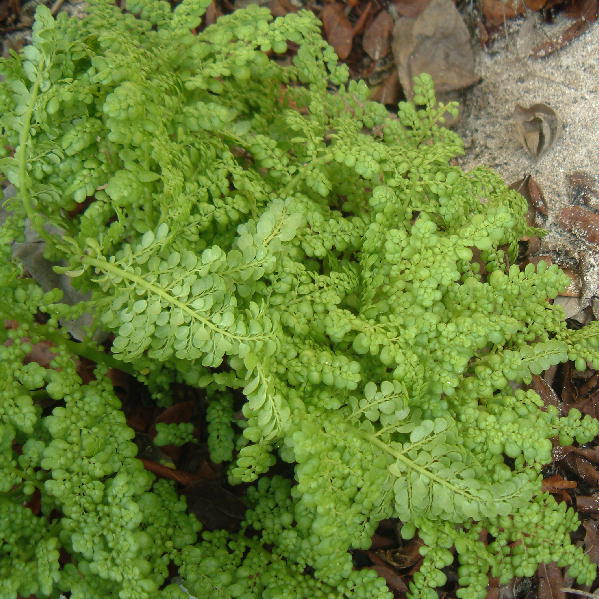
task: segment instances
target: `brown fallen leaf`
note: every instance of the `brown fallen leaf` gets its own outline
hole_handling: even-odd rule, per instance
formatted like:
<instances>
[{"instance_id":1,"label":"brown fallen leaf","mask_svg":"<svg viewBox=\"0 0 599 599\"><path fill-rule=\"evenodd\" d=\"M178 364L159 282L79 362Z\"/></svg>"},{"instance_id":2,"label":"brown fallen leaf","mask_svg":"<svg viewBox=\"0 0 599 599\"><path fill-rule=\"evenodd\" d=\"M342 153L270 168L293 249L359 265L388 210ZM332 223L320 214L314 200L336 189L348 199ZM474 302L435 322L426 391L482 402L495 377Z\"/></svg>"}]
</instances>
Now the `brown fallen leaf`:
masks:
<instances>
[{"instance_id":1,"label":"brown fallen leaf","mask_svg":"<svg viewBox=\"0 0 599 599\"><path fill-rule=\"evenodd\" d=\"M552 54L566 46L569 42L578 37L590 27L590 23L586 18L581 18L574 23L555 39L547 41L534 48L530 56L533 58L544 58Z\"/></svg>"},{"instance_id":2,"label":"brown fallen leaf","mask_svg":"<svg viewBox=\"0 0 599 599\"><path fill-rule=\"evenodd\" d=\"M144 458L140 458L143 464L145 469L155 474L160 477L173 480L185 486L191 486L196 485L203 480L203 477L200 475L170 468L152 460Z\"/></svg>"},{"instance_id":3,"label":"brown fallen leaf","mask_svg":"<svg viewBox=\"0 0 599 599\"><path fill-rule=\"evenodd\" d=\"M548 369L544 372L543 377L546 382L550 385L554 385L555 377L557 373L558 367L557 365L553 365Z\"/></svg>"},{"instance_id":4,"label":"brown fallen leaf","mask_svg":"<svg viewBox=\"0 0 599 599\"><path fill-rule=\"evenodd\" d=\"M540 564L537 570L538 582L538 588L537 599L565 599L565 594L562 589L564 586L564 578L562 570L554 563L548 564Z\"/></svg>"},{"instance_id":5,"label":"brown fallen leaf","mask_svg":"<svg viewBox=\"0 0 599 599\"><path fill-rule=\"evenodd\" d=\"M535 179L530 175L527 182L527 197L537 211L538 212L545 216L548 214L546 201L543 193L539 185Z\"/></svg>"},{"instance_id":6,"label":"brown fallen leaf","mask_svg":"<svg viewBox=\"0 0 599 599\"><path fill-rule=\"evenodd\" d=\"M589 558L591 562L596 564L599 563L599 521L587 519L583 521L583 526L585 530L585 536L584 541L585 553Z\"/></svg>"},{"instance_id":7,"label":"brown fallen leaf","mask_svg":"<svg viewBox=\"0 0 599 599\"><path fill-rule=\"evenodd\" d=\"M593 391L598 389L599 385L599 372L597 371L590 376L580 388L580 392L581 398L588 394L592 393Z\"/></svg>"},{"instance_id":8,"label":"brown fallen leaf","mask_svg":"<svg viewBox=\"0 0 599 599\"><path fill-rule=\"evenodd\" d=\"M559 475L554 475L543 480L542 485L542 490L549 493L555 493L565 489L571 489L577 487L577 483L574 481L570 481L565 479Z\"/></svg>"},{"instance_id":9,"label":"brown fallen leaf","mask_svg":"<svg viewBox=\"0 0 599 599\"><path fill-rule=\"evenodd\" d=\"M563 460L570 470L575 474L586 484L594 488L599 487L599 473L595 468L591 462L580 456L571 453Z\"/></svg>"},{"instance_id":10,"label":"brown fallen leaf","mask_svg":"<svg viewBox=\"0 0 599 599\"><path fill-rule=\"evenodd\" d=\"M346 15L344 6L336 1L325 5L320 14L320 17L323 23L325 34L327 40L335 50L339 58L343 60L347 58L351 52L353 39L353 28Z\"/></svg>"},{"instance_id":11,"label":"brown fallen leaf","mask_svg":"<svg viewBox=\"0 0 599 599\"><path fill-rule=\"evenodd\" d=\"M599 185L597 179L589 173L584 171L575 171L567 174L566 178L569 189L571 203L576 204L583 204L593 209L599 209Z\"/></svg>"},{"instance_id":12,"label":"brown fallen leaf","mask_svg":"<svg viewBox=\"0 0 599 599\"><path fill-rule=\"evenodd\" d=\"M522 178L515 182L509 185L510 188L515 190L526 199L528 204L527 223L531 226L535 226L537 214L541 214L543 216L547 216L547 207L544 195L540 187L534 178L529 173Z\"/></svg>"},{"instance_id":13,"label":"brown fallen leaf","mask_svg":"<svg viewBox=\"0 0 599 599\"><path fill-rule=\"evenodd\" d=\"M387 77L382 84L375 88L371 96L371 99L385 105L396 105L400 99L401 87L397 70L394 69Z\"/></svg>"},{"instance_id":14,"label":"brown fallen leaf","mask_svg":"<svg viewBox=\"0 0 599 599\"><path fill-rule=\"evenodd\" d=\"M492 27L495 26L501 25L506 21L517 16L524 14L525 8L524 4L518 0L510 0L506 1L502 0L482 0L482 11L486 24Z\"/></svg>"},{"instance_id":15,"label":"brown fallen leaf","mask_svg":"<svg viewBox=\"0 0 599 599\"><path fill-rule=\"evenodd\" d=\"M184 401L176 403L168 407L160 413L156 419L156 422L167 423L188 422L192 418L194 410L197 406L197 402L193 400Z\"/></svg>"},{"instance_id":16,"label":"brown fallen leaf","mask_svg":"<svg viewBox=\"0 0 599 599\"><path fill-rule=\"evenodd\" d=\"M545 262L549 266L553 264L552 256L546 255L538 255L536 256L531 256L527 258L524 262L522 262L521 266L525 266L529 263L537 265L541 262ZM534 238L537 239L539 238Z\"/></svg>"},{"instance_id":17,"label":"brown fallen leaf","mask_svg":"<svg viewBox=\"0 0 599 599\"><path fill-rule=\"evenodd\" d=\"M589 415L598 420L599 416L599 392L595 392L589 397L576 403L575 406L581 413Z\"/></svg>"},{"instance_id":18,"label":"brown fallen leaf","mask_svg":"<svg viewBox=\"0 0 599 599\"><path fill-rule=\"evenodd\" d=\"M383 559L373 551L366 552L373 563L372 569L376 571L379 575L384 578L388 586L392 592L404 594L409 590L401 575Z\"/></svg>"},{"instance_id":19,"label":"brown fallen leaf","mask_svg":"<svg viewBox=\"0 0 599 599\"><path fill-rule=\"evenodd\" d=\"M364 10L360 14L358 19L353 26L353 36L361 35L363 32L370 15L373 6L372 2L369 2Z\"/></svg>"},{"instance_id":20,"label":"brown fallen leaf","mask_svg":"<svg viewBox=\"0 0 599 599\"><path fill-rule=\"evenodd\" d=\"M39 515L41 510L41 493L39 489L35 489L33 494L25 504L24 502L24 507L28 508L35 516Z\"/></svg>"},{"instance_id":21,"label":"brown fallen leaf","mask_svg":"<svg viewBox=\"0 0 599 599\"><path fill-rule=\"evenodd\" d=\"M292 4L289 0L271 0L268 5L272 15L276 17L283 16L293 12L297 12L298 8Z\"/></svg>"},{"instance_id":22,"label":"brown fallen leaf","mask_svg":"<svg viewBox=\"0 0 599 599\"><path fill-rule=\"evenodd\" d=\"M377 61L387 55L390 49L391 45L390 37L393 30L394 22L392 17L387 11L383 10L376 16L366 28L362 41L362 45L364 50L373 60Z\"/></svg>"},{"instance_id":23,"label":"brown fallen leaf","mask_svg":"<svg viewBox=\"0 0 599 599\"><path fill-rule=\"evenodd\" d=\"M215 23L218 18L222 15L222 12L218 6L215 0L213 0L208 6L206 10L205 17L205 23L207 27Z\"/></svg>"},{"instance_id":24,"label":"brown fallen leaf","mask_svg":"<svg viewBox=\"0 0 599 599\"><path fill-rule=\"evenodd\" d=\"M23 361L24 364L35 362L45 368L50 368L50 363L55 359L57 355L53 350L54 345L51 341L42 340L32 345L32 349L25 357ZM23 338L23 341L28 340L27 338Z\"/></svg>"},{"instance_id":25,"label":"brown fallen leaf","mask_svg":"<svg viewBox=\"0 0 599 599\"><path fill-rule=\"evenodd\" d=\"M526 0L525 4L527 9L534 11L538 11L544 8L545 8L548 3L547 0Z\"/></svg>"},{"instance_id":26,"label":"brown fallen leaf","mask_svg":"<svg viewBox=\"0 0 599 599\"><path fill-rule=\"evenodd\" d=\"M402 16L411 17L415 17L419 15L426 7L429 4L430 0L394 0L393 5L398 15Z\"/></svg>"},{"instance_id":27,"label":"brown fallen leaf","mask_svg":"<svg viewBox=\"0 0 599 599\"><path fill-rule=\"evenodd\" d=\"M0 23L3 27L13 23L17 22L20 14L21 8L21 2L18 0L5 0L0 3Z\"/></svg>"},{"instance_id":28,"label":"brown fallen leaf","mask_svg":"<svg viewBox=\"0 0 599 599\"><path fill-rule=\"evenodd\" d=\"M516 128L516 135L517 139L526 150L535 158L539 158L555 143L559 136L561 129L561 122L556 112L549 106L543 103L539 103L526 108L516 104L513 116Z\"/></svg>"},{"instance_id":29,"label":"brown fallen leaf","mask_svg":"<svg viewBox=\"0 0 599 599\"><path fill-rule=\"evenodd\" d=\"M579 298L581 296L582 286L582 282L580 277L578 273L571 269L566 268L562 268L562 270L570 279L570 283L567 289L560 292L561 297L562 296Z\"/></svg>"},{"instance_id":30,"label":"brown fallen leaf","mask_svg":"<svg viewBox=\"0 0 599 599\"><path fill-rule=\"evenodd\" d=\"M532 386L542 399L545 406L552 406L556 407L562 416L564 413L564 408L562 403L554 389L541 377L537 375L533 375L532 380Z\"/></svg>"},{"instance_id":31,"label":"brown fallen leaf","mask_svg":"<svg viewBox=\"0 0 599 599\"><path fill-rule=\"evenodd\" d=\"M568 206L562 209L558 217L558 221L561 226L568 231L590 243L599 244L599 214L581 206Z\"/></svg>"},{"instance_id":32,"label":"brown fallen leaf","mask_svg":"<svg viewBox=\"0 0 599 599\"><path fill-rule=\"evenodd\" d=\"M577 390L573 382L573 375L574 369L571 362L567 362L560 365L561 378L562 378L561 390L559 394L562 401L566 404L565 409L569 411L569 407L567 404L574 402L578 399Z\"/></svg>"},{"instance_id":33,"label":"brown fallen leaf","mask_svg":"<svg viewBox=\"0 0 599 599\"><path fill-rule=\"evenodd\" d=\"M564 450L565 454L572 453L579 455L592 462L599 463L599 446L590 447L588 448L572 446L565 446L561 448Z\"/></svg>"},{"instance_id":34,"label":"brown fallen leaf","mask_svg":"<svg viewBox=\"0 0 599 599\"><path fill-rule=\"evenodd\" d=\"M485 22L489 27L496 27L502 25L508 20L525 14L529 11L538 11L542 9L547 9L559 3L560 0L526 0L523 2L520 0L482 0L482 10Z\"/></svg>"},{"instance_id":35,"label":"brown fallen leaf","mask_svg":"<svg viewBox=\"0 0 599 599\"><path fill-rule=\"evenodd\" d=\"M187 498L188 510L195 515L208 530L224 529L232 531L238 530L246 509L244 502L232 492L224 489L218 481L205 480L183 491Z\"/></svg>"},{"instance_id":36,"label":"brown fallen leaf","mask_svg":"<svg viewBox=\"0 0 599 599\"><path fill-rule=\"evenodd\" d=\"M582 496L580 495L576 497L576 507L578 512L585 513L590 513L599 514L599 494L595 494L590 496Z\"/></svg>"},{"instance_id":37,"label":"brown fallen leaf","mask_svg":"<svg viewBox=\"0 0 599 599\"><path fill-rule=\"evenodd\" d=\"M592 22L596 21L598 14L599 4L598 0L571 0L565 8L563 14L569 18L576 19L580 19L584 18L588 21Z\"/></svg>"},{"instance_id":38,"label":"brown fallen leaf","mask_svg":"<svg viewBox=\"0 0 599 599\"><path fill-rule=\"evenodd\" d=\"M419 538L414 538L402 546L397 548L378 552L379 557L389 564L401 569L410 568L422 560L419 550L423 543Z\"/></svg>"},{"instance_id":39,"label":"brown fallen leaf","mask_svg":"<svg viewBox=\"0 0 599 599\"><path fill-rule=\"evenodd\" d=\"M398 19L394 27L392 48L399 75L400 82L407 97L412 96L412 81L415 76L425 72L432 76L437 93L462 89L479 81L474 69L474 60L471 44L470 35L462 17L451 0L431 0L424 10L415 18L404 16Z\"/></svg>"},{"instance_id":40,"label":"brown fallen leaf","mask_svg":"<svg viewBox=\"0 0 599 599\"><path fill-rule=\"evenodd\" d=\"M487 594L485 599L500 599L500 594L499 579L495 577L490 578L487 590Z\"/></svg>"},{"instance_id":41,"label":"brown fallen leaf","mask_svg":"<svg viewBox=\"0 0 599 599\"><path fill-rule=\"evenodd\" d=\"M395 546L397 543L396 539L386 535L377 533L372 537L371 551L374 551L384 549Z\"/></svg>"}]
</instances>

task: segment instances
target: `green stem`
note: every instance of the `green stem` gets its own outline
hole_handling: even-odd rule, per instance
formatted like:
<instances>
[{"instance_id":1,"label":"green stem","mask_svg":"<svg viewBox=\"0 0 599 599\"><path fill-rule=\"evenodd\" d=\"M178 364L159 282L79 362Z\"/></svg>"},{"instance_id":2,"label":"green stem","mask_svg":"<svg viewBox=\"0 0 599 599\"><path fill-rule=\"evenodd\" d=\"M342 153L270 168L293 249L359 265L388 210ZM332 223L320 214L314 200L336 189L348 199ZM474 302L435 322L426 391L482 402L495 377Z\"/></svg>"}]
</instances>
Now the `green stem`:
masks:
<instances>
[{"instance_id":1,"label":"green stem","mask_svg":"<svg viewBox=\"0 0 599 599\"><path fill-rule=\"evenodd\" d=\"M45 67L43 59L38 66L37 75L30 93L30 99L23 117L21 128L19 135L19 145L16 158L18 166L19 180L19 190L25 211L30 222L43 239L49 242L51 241L51 237L42 226L38 226L39 219L38 214L34 213L28 181L27 168L27 150L30 137L29 137L34 108L37 100Z\"/></svg>"},{"instance_id":2,"label":"green stem","mask_svg":"<svg viewBox=\"0 0 599 599\"><path fill-rule=\"evenodd\" d=\"M478 501L479 498L465 490L452 484L451 482L438 476L406 457L402 452L396 451L390 446L371 434L358 430L358 434L362 437L406 465L410 469L415 471L421 474L427 478L439 484L448 488L455 493L466 497L470 499Z\"/></svg>"},{"instance_id":3,"label":"green stem","mask_svg":"<svg viewBox=\"0 0 599 599\"><path fill-rule=\"evenodd\" d=\"M113 368L127 373L133 376L139 374L137 371L127 364L117 359L113 356L107 353L79 343L69 340L65 340L64 343L71 352L77 355L85 358L95 363L100 363L110 368Z\"/></svg>"},{"instance_id":4,"label":"green stem","mask_svg":"<svg viewBox=\"0 0 599 599\"><path fill-rule=\"evenodd\" d=\"M102 351L81 343L69 340L59 333L55 333L50 331L44 331L39 334L56 345L65 347L73 354L87 359L95 363L103 364L109 368L113 368L127 373L134 377L140 374L129 365Z\"/></svg>"},{"instance_id":5,"label":"green stem","mask_svg":"<svg viewBox=\"0 0 599 599\"><path fill-rule=\"evenodd\" d=\"M159 297L169 304L173 305L189 315L192 320L198 321L216 333L228 338L243 342L268 339L268 335L243 336L234 334L217 326L208 319L201 316L186 304L180 301L168 293L162 288L154 284L149 282L142 277L136 274L120 268L114 264L107 261L86 256L82 258L82 262L88 265L93 266L104 272L112 274L122 279L128 280L143 289Z\"/></svg>"}]
</instances>

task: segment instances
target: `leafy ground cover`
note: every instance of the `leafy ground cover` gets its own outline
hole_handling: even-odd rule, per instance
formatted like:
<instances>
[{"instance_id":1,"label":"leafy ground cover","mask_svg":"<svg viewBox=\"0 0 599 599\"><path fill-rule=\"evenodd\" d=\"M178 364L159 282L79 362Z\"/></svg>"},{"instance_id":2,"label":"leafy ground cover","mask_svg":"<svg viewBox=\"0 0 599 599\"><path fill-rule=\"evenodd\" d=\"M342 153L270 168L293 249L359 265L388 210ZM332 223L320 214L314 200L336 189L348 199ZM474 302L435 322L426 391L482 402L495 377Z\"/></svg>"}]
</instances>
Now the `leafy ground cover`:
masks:
<instances>
[{"instance_id":1,"label":"leafy ground cover","mask_svg":"<svg viewBox=\"0 0 599 599\"><path fill-rule=\"evenodd\" d=\"M245 486L229 486L223 468L209 458L211 440L206 425L207 418L214 422L219 413L209 415L210 406L205 393L181 382L170 384L169 391L174 404L163 410L152 399L148 388L126 372L112 367L106 373L122 403L127 423L135 433L138 456L145 469L160 478L175 481L179 492L186 496L189 509L209 529L237 530L245 514ZM598 550L597 535L597 446L591 442L581 446L572 443L573 439L564 438L565 446L554 450L551 463L544 468L544 488L560 501L575 508L581 516L582 526L573 533L573 541L596 563ZM402 596L423 564L423 557L418 550L423 540L416 538L405 542L399 533L397 520L384 519L372 539L371 548L352 551L355 567L370 568L382 575L397 596ZM582 367L578 372L570 361L533 376L530 386L542 397L545 406L553 406L558 414L566 416L574 409L596 417L599 396L597 372ZM492 579L488 591L488 597L527 596L556 597L574 584L562 568L555 564L540 565L535 576L519 577L507 587ZM29 347L26 362L46 367L52 359L52 343L38 342ZM76 366L78 376L88 384L98 375L92 355L78 359ZM457 567L445 566L442 571L447 580L441 587L441 594L453 595L457 587ZM42 514L41 495L34 491L26 507L35 515ZM522 244L518 263L524 266L532 239ZM289 476L288 465L278 464L273 473ZM488 531L481 530L481 543L489 544ZM356 5L354 13L348 11L351 20L357 16L361 7ZM43 309L33 314L37 320L45 318ZM121 353L134 352L135 348L121 346ZM19 321L6 322L9 329L18 326ZM154 240L147 237L140 243L150 246ZM532 191L529 200L538 204L538 198ZM78 207L72 207L71 217L76 218ZM187 423L182 427L168 427L176 423ZM592 584L582 592L589 592L595 588ZM119 190L115 183L111 191L115 194ZM340 16L337 8L328 11ZM329 25L328 36L336 28ZM575 328L577 323L571 320L570 327ZM212 439L213 458L216 445ZM362 21L366 32L367 18ZM169 445L169 440L178 443Z\"/></svg>"}]
</instances>

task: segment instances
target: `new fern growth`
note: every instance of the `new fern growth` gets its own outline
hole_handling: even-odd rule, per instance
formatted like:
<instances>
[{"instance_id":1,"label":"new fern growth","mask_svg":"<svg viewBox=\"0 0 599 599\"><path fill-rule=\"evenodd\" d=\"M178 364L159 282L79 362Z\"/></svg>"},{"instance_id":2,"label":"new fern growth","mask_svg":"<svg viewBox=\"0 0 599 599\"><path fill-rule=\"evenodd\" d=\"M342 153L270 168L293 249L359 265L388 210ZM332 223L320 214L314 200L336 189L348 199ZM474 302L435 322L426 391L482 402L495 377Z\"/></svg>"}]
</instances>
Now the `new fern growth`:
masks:
<instances>
[{"instance_id":1,"label":"new fern growth","mask_svg":"<svg viewBox=\"0 0 599 599\"><path fill-rule=\"evenodd\" d=\"M404 537L421 536L424 561L410 584L411 598L430 598L445 581L444 567L459 560L460 599L485 598L488 579L532 575L539 563L556 561L583 585L595 579L595 568L568 536L579 524L573 511L541 490L541 467L551 460L552 441L587 443L599 433L598 422L573 410L563 418L526 387L534 374L571 359L579 369L599 366L599 327L594 323L578 331L567 330L562 309L550 302L569 281L555 266L515 266L519 238L540 232L525 225L526 201L485 168L464 172L449 161L463 151L459 137L442 127L442 115L456 107L436 104L430 77L416 78L414 100L400 104L396 117L370 100L364 83L348 82L347 70L320 36L319 22L306 11L275 19L263 8L240 10L195 33L208 0L183 0L174 10L162 0L130 0L121 9L108 0L90 0L85 18L53 17L39 6L31 45L1 64L1 170L16 190L1 230L0 313L5 321L0 349L0 598L51 597L68 590L72 599L183 599L190 596L233 598L388 598L390 593L373 571L354 569L349 549L367 548L381 519L400 518ZM172 485L145 471L106 371L117 364L143 381L161 404L168 403L173 382L205 389L208 446L215 462L228 462L230 483L249 482L248 510L240 532L204 532ZM44 241L45 255L89 298L74 307L62 303L57 290L44 293L12 256L12 242L23 240L26 228L35 230ZM195 423L158 426L158 445L191 442ZM94 317L88 336L78 344L69 339L61 323L84 312ZM77 369L79 355L98 362L92 381L83 381ZM53 354L47 365L37 364L30 352L44 342ZM279 459L292 465L293 480L267 472ZM110 356L94 343L100 332L113 334Z\"/></svg>"}]
</instances>

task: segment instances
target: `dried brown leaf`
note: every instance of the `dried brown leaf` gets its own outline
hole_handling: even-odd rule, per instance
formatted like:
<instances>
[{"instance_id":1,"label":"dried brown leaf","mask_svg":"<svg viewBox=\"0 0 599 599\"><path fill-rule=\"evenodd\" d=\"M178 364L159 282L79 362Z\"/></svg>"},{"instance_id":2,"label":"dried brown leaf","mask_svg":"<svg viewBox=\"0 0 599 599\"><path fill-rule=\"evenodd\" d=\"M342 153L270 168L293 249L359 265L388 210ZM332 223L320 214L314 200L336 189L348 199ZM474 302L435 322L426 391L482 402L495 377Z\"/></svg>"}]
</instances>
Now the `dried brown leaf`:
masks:
<instances>
[{"instance_id":1,"label":"dried brown leaf","mask_svg":"<svg viewBox=\"0 0 599 599\"><path fill-rule=\"evenodd\" d=\"M554 475L543 480L542 485L542 490L549 493L555 493L565 489L571 489L577 487L577 483L574 481L570 481L565 479L559 475Z\"/></svg>"},{"instance_id":2,"label":"dried brown leaf","mask_svg":"<svg viewBox=\"0 0 599 599\"><path fill-rule=\"evenodd\" d=\"M25 357L23 361L26 364L31 362L35 362L45 368L49 368L52 361L57 355L52 349L54 345L52 342L43 340L32 345L32 349Z\"/></svg>"},{"instance_id":3,"label":"dried brown leaf","mask_svg":"<svg viewBox=\"0 0 599 599\"><path fill-rule=\"evenodd\" d=\"M582 282L580 277L578 273L571 269L563 268L562 271L570 278L570 282L568 288L564 290L560 293L561 296L572 297L580 298L581 294L582 286Z\"/></svg>"},{"instance_id":4,"label":"dried brown leaf","mask_svg":"<svg viewBox=\"0 0 599 599\"><path fill-rule=\"evenodd\" d=\"M578 511L582 513L590 513L599 514L599 494L595 494L590 496L582 496L580 495L576 497L576 506Z\"/></svg>"},{"instance_id":5,"label":"dried brown leaf","mask_svg":"<svg viewBox=\"0 0 599 599\"><path fill-rule=\"evenodd\" d=\"M585 553L589 558L591 562L596 564L599 563L599 522L595 520L583 520L583 526L585 530L585 536L584 541Z\"/></svg>"},{"instance_id":6,"label":"dried brown leaf","mask_svg":"<svg viewBox=\"0 0 599 599\"><path fill-rule=\"evenodd\" d=\"M379 575L384 578L389 588L395 593L400 593L404 594L409 590L401 575L382 558L376 553L369 550L368 555L373 563L372 569L376 571Z\"/></svg>"},{"instance_id":7,"label":"dried brown leaf","mask_svg":"<svg viewBox=\"0 0 599 599\"><path fill-rule=\"evenodd\" d=\"M583 482L592 487L596 487L599 486L599 473L590 461L578 455L572 453L566 457L564 461L571 471L577 475Z\"/></svg>"},{"instance_id":8,"label":"dried brown leaf","mask_svg":"<svg viewBox=\"0 0 599 599\"><path fill-rule=\"evenodd\" d=\"M574 370L571 362L567 362L560 365L560 371L562 380L560 396L562 401L567 404L577 400L577 391L572 379L572 377Z\"/></svg>"},{"instance_id":9,"label":"dried brown leaf","mask_svg":"<svg viewBox=\"0 0 599 599\"><path fill-rule=\"evenodd\" d=\"M417 17L426 7L429 4L430 0L394 0L393 4L397 13L402 16L411 17Z\"/></svg>"},{"instance_id":10,"label":"dried brown leaf","mask_svg":"<svg viewBox=\"0 0 599 599\"><path fill-rule=\"evenodd\" d=\"M508 20L524 13L525 7L521 1L517 0L482 0L482 10L486 24L492 27L494 26L501 25Z\"/></svg>"},{"instance_id":11,"label":"dried brown leaf","mask_svg":"<svg viewBox=\"0 0 599 599\"><path fill-rule=\"evenodd\" d=\"M599 209L599 187L597 179L589 173L584 171L575 171L567 174L566 178L569 189L571 202L574 204L584 204L592 208Z\"/></svg>"},{"instance_id":12,"label":"dried brown leaf","mask_svg":"<svg viewBox=\"0 0 599 599\"><path fill-rule=\"evenodd\" d=\"M516 135L517 139L521 144L534 158L538 158L546 152L555 142L558 138L561 130L561 122L559 117L555 111L549 106L543 103L539 103L526 108L516 104L513 116L516 128Z\"/></svg>"},{"instance_id":13,"label":"dried brown leaf","mask_svg":"<svg viewBox=\"0 0 599 599\"><path fill-rule=\"evenodd\" d=\"M18 0L3 0L0 4L0 26L4 27L11 24L17 22L20 14L21 8L21 2Z\"/></svg>"},{"instance_id":14,"label":"dried brown leaf","mask_svg":"<svg viewBox=\"0 0 599 599\"><path fill-rule=\"evenodd\" d=\"M539 394L545 406L553 406L557 408L560 414L564 413L563 405L554 389L541 377L537 375L533 375L532 384L533 389Z\"/></svg>"},{"instance_id":15,"label":"dried brown leaf","mask_svg":"<svg viewBox=\"0 0 599 599\"><path fill-rule=\"evenodd\" d=\"M354 37L363 33L364 28L372 10L372 2L369 2L365 9L361 13L357 21L353 26L353 33Z\"/></svg>"},{"instance_id":16,"label":"dried brown leaf","mask_svg":"<svg viewBox=\"0 0 599 599\"><path fill-rule=\"evenodd\" d=\"M197 405L197 402L193 400L189 400L173 404L161 412L159 416L156 418L156 422L165 423L187 422L191 420L194 410Z\"/></svg>"},{"instance_id":17,"label":"dried brown leaf","mask_svg":"<svg viewBox=\"0 0 599 599\"><path fill-rule=\"evenodd\" d=\"M461 89L474 84L478 79L474 71L474 60L471 44L470 35L462 17L451 0L432 0L416 18L402 17L396 22L393 34L393 48L394 58L398 68L399 78L406 96L411 97L413 77L425 72L430 74L434 81L437 92L443 92Z\"/></svg>"},{"instance_id":18,"label":"dried brown leaf","mask_svg":"<svg viewBox=\"0 0 599 599\"><path fill-rule=\"evenodd\" d=\"M586 448L580 447L570 446L572 452L592 462L599 464L599 446L595 446Z\"/></svg>"},{"instance_id":19,"label":"dried brown leaf","mask_svg":"<svg viewBox=\"0 0 599 599\"><path fill-rule=\"evenodd\" d=\"M563 11L563 14L568 17L574 19L580 19L584 18L588 21L593 22L597 19L597 15L599 6L599 2L596 0L571 0Z\"/></svg>"},{"instance_id":20,"label":"dried brown leaf","mask_svg":"<svg viewBox=\"0 0 599 599\"><path fill-rule=\"evenodd\" d=\"M589 397L576 403L575 407L584 414L588 414L594 418L599 418L599 392L595 392Z\"/></svg>"},{"instance_id":21,"label":"dried brown leaf","mask_svg":"<svg viewBox=\"0 0 599 599\"><path fill-rule=\"evenodd\" d=\"M567 206L561 210L558 219L560 225L568 231L590 243L599 244L599 214L596 213L582 206Z\"/></svg>"},{"instance_id":22,"label":"dried brown leaf","mask_svg":"<svg viewBox=\"0 0 599 599\"><path fill-rule=\"evenodd\" d=\"M371 550L374 551L383 549L387 549L397 544L397 539L393 538L386 535L377 533L372 538Z\"/></svg>"},{"instance_id":23,"label":"dried brown leaf","mask_svg":"<svg viewBox=\"0 0 599 599\"><path fill-rule=\"evenodd\" d=\"M419 550L423 543L419 538L414 538L404 545L398 548L387 550L379 554L386 562L391 564L396 567L401 569L410 568L421 561L422 557L420 554Z\"/></svg>"},{"instance_id":24,"label":"dried brown leaf","mask_svg":"<svg viewBox=\"0 0 599 599\"><path fill-rule=\"evenodd\" d=\"M538 212L545 216L547 215L547 207L545 198L543 193L539 185L533 177L529 177L527 186L528 196L529 200Z\"/></svg>"},{"instance_id":25,"label":"dried brown leaf","mask_svg":"<svg viewBox=\"0 0 599 599\"><path fill-rule=\"evenodd\" d=\"M541 262L545 262L549 266L553 264L553 260L551 256L547 255L539 255L535 256L532 256L526 259L522 265L525 266L529 263L537 265ZM534 239L539 239L535 237Z\"/></svg>"},{"instance_id":26,"label":"dried brown leaf","mask_svg":"<svg viewBox=\"0 0 599 599\"><path fill-rule=\"evenodd\" d=\"M272 15L276 17L283 16L293 12L297 12L298 8L293 5L289 0L271 0L268 5Z\"/></svg>"},{"instance_id":27,"label":"dried brown leaf","mask_svg":"<svg viewBox=\"0 0 599 599\"><path fill-rule=\"evenodd\" d=\"M391 44L390 37L393 29L394 23L393 19L387 11L383 10L374 18L365 30L362 41L362 45L364 50L373 60L377 61L387 55L390 49Z\"/></svg>"},{"instance_id":28,"label":"dried brown leaf","mask_svg":"<svg viewBox=\"0 0 599 599\"><path fill-rule=\"evenodd\" d=\"M399 77L397 71L393 70L387 77L382 84L375 88L371 96L371 99L385 105L396 105L400 98L401 90L401 86L399 82Z\"/></svg>"},{"instance_id":29,"label":"dried brown leaf","mask_svg":"<svg viewBox=\"0 0 599 599\"><path fill-rule=\"evenodd\" d=\"M209 481L205 480L185 490L188 508L202 523L209 530L223 529L230 530L237 530L243 518L246 509L242 500L234 494L221 486L218 481Z\"/></svg>"},{"instance_id":30,"label":"dried brown leaf","mask_svg":"<svg viewBox=\"0 0 599 599\"><path fill-rule=\"evenodd\" d=\"M598 389L599 383L599 372L595 371L591 376L589 376L579 389L580 396L583 397L586 395L590 394L594 391Z\"/></svg>"},{"instance_id":31,"label":"dried brown leaf","mask_svg":"<svg viewBox=\"0 0 599 599\"><path fill-rule=\"evenodd\" d=\"M521 179L511 184L510 187L519 193L526 199L528 204L527 223L531 226L536 226L537 213L546 216L548 212L545 197L539 185L531 175L527 174ZM532 248L529 248L529 253L532 253ZM540 239L537 245L540 247Z\"/></svg>"},{"instance_id":32,"label":"dried brown leaf","mask_svg":"<svg viewBox=\"0 0 599 599\"><path fill-rule=\"evenodd\" d=\"M348 57L352 49L353 33L353 28L346 16L344 6L339 3L336 2L325 5L321 12L320 17L324 26L325 35L327 40L335 50L339 58L343 60Z\"/></svg>"},{"instance_id":33,"label":"dried brown leaf","mask_svg":"<svg viewBox=\"0 0 599 599\"><path fill-rule=\"evenodd\" d=\"M562 569L558 567L554 562L549 564L542 564L538 566L537 574L539 583L537 599L565 599L565 594L562 589L564 586L564 579Z\"/></svg>"},{"instance_id":34,"label":"dried brown leaf","mask_svg":"<svg viewBox=\"0 0 599 599\"><path fill-rule=\"evenodd\" d=\"M24 505L24 507L28 508L35 516L39 515L41 510L41 493L39 489L35 489L34 493Z\"/></svg>"},{"instance_id":35,"label":"dried brown leaf","mask_svg":"<svg viewBox=\"0 0 599 599\"><path fill-rule=\"evenodd\" d=\"M545 7L547 3L547 0L526 0L525 4L528 9L534 11L538 11Z\"/></svg>"},{"instance_id":36,"label":"dried brown leaf","mask_svg":"<svg viewBox=\"0 0 599 599\"><path fill-rule=\"evenodd\" d=\"M498 578L490 578L487 592L486 599L499 599L500 594L499 583Z\"/></svg>"},{"instance_id":37,"label":"dried brown leaf","mask_svg":"<svg viewBox=\"0 0 599 599\"><path fill-rule=\"evenodd\" d=\"M173 480L183 485L188 486L196 485L203 480L203 477L200 475L170 468L152 460L141 458L144 468L160 477Z\"/></svg>"},{"instance_id":38,"label":"dried brown leaf","mask_svg":"<svg viewBox=\"0 0 599 599\"><path fill-rule=\"evenodd\" d=\"M543 58L565 47L569 42L578 37L590 27L590 22L585 18L581 18L575 22L567 29L555 39L544 42L535 48L530 55L533 58Z\"/></svg>"},{"instance_id":39,"label":"dried brown leaf","mask_svg":"<svg viewBox=\"0 0 599 599\"><path fill-rule=\"evenodd\" d=\"M215 0L213 0L208 6L206 10L205 17L205 23L207 27L215 23L218 18L222 15L222 12L217 4Z\"/></svg>"}]
</instances>

